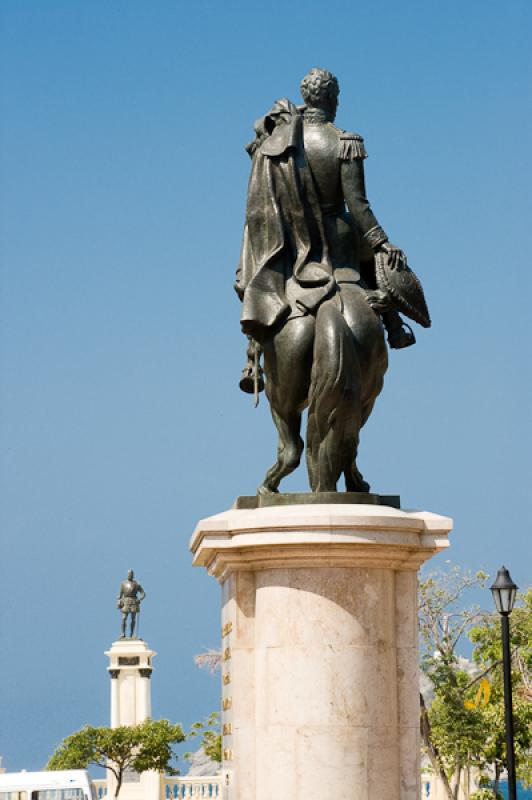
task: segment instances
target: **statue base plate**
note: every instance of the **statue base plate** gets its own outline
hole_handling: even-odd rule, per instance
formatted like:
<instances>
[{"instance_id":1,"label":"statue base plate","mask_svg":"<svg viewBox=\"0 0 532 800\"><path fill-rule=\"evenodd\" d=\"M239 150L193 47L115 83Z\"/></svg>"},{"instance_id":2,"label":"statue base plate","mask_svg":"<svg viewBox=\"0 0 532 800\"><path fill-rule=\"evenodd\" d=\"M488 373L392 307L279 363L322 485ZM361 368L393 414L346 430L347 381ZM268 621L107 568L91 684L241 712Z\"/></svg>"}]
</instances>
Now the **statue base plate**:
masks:
<instances>
[{"instance_id":1,"label":"statue base plate","mask_svg":"<svg viewBox=\"0 0 532 800\"><path fill-rule=\"evenodd\" d=\"M239 496L233 505L234 509L252 509L276 506L329 504L370 505L385 506L400 509L400 495L381 495L373 493L357 492L302 492L300 493L274 493L266 495Z\"/></svg>"}]
</instances>

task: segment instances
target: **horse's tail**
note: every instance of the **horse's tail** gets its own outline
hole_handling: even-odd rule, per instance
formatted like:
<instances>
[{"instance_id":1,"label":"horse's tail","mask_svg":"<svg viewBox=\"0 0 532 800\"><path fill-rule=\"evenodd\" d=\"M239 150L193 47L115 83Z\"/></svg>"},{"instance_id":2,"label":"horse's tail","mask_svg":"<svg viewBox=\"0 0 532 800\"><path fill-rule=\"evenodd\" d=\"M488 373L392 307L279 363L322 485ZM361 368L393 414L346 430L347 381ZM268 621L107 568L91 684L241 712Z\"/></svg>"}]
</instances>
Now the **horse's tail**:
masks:
<instances>
[{"instance_id":1,"label":"horse's tail","mask_svg":"<svg viewBox=\"0 0 532 800\"><path fill-rule=\"evenodd\" d=\"M334 491L345 465L355 460L361 423L360 368L354 337L337 305L336 300L332 299L322 304L317 312L313 358L309 396L307 435L307 464L312 491Z\"/></svg>"}]
</instances>

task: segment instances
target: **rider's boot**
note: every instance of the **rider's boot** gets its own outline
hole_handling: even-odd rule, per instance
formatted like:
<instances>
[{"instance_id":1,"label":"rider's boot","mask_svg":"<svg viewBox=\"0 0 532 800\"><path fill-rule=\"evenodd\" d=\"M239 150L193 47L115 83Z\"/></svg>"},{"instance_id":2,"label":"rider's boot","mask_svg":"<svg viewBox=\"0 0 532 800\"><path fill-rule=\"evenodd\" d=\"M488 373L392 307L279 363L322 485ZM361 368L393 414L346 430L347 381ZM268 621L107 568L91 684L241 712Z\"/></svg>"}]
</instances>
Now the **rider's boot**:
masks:
<instances>
[{"instance_id":1,"label":"rider's boot","mask_svg":"<svg viewBox=\"0 0 532 800\"><path fill-rule=\"evenodd\" d=\"M408 347L416 343L415 336L410 326L402 320L397 311L391 310L382 314L382 319L388 335L387 337L390 348L395 349L400 349Z\"/></svg>"}]
</instances>

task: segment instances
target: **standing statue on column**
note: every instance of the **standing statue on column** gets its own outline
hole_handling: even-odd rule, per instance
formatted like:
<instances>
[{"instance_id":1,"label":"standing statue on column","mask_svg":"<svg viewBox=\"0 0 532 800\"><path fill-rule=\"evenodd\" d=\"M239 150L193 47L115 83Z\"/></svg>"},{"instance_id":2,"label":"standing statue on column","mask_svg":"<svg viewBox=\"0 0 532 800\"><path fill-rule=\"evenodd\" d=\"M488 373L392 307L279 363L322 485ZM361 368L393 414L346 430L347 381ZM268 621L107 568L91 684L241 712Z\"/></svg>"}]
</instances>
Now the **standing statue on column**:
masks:
<instances>
[{"instance_id":1,"label":"standing statue on column","mask_svg":"<svg viewBox=\"0 0 532 800\"><path fill-rule=\"evenodd\" d=\"M120 638L126 638L126 628L128 615L130 618L130 634L128 638L135 638L135 632L137 615L140 611L140 605L146 596L142 586L134 578L134 571L129 569L126 581L121 582L117 605L120 610L122 615L121 628L121 634Z\"/></svg>"},{"instance_id":2,"label":"standing statue on column","mask_svg":"<svg viewBox=\"0 0 532 800\"><path fill-rule=\"evenodd\" d=\"M255 123L256 138L247 148L252 160L243 243L235 288L242 302L241 326L249 340L248 361L239 386L257 397L264 385L279 436L277 458L258 488L259 495L277 492L281 479L298 467L304 446L300 433L302 411L308 406L306 453L310 485L313 492L334 492L343 473L347 491L367 492L369 487L356 466L359 435L382 388L388 360L384 330L390 348L401 349L416 343L412 329L399 317L399 310L425 327L431 323L420 282L408 266L404 252L391 243L372 211L366 195L363 163L367 153L361 135L337 128L334 124L340 90L336 77L324 69L312 69L300 83L304 106L297 106L285 98L275 102L271 110ZM264 355L264 380L258 360Z\"/></svg>"}]
</instances>

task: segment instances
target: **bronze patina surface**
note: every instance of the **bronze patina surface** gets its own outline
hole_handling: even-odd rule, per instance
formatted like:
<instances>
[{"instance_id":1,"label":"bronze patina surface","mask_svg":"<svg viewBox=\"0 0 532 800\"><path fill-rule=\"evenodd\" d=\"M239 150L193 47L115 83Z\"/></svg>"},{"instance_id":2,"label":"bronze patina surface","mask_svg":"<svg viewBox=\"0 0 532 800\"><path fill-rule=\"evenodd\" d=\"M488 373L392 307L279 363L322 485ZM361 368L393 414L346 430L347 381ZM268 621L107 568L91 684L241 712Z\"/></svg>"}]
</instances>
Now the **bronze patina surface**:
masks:
<instances>
[{"instance_id":1,"label":"bronze patina surface","mask_svg":"<svg viewBox=\"0 0 532 800\"><path fill-rule=\"evenodd\" d=\"M122 616L121 623L121 634L120 638L135 638L135 632L137 620L137 615L140 611L140 605L146 596L146 594L141 584L134 579L134 571L129 569L126 581L121 582L119 594L117 601L117 607L121 612ZM130 630L129 637L126 637L126 628L128 616L130 620Z\"/></svg>"},{"instance_id":2,"label":"bronze patina surface","mask_svg":"<svg viewBox=\"0 0 532 800\"><path fill-rule=\"evenodd\" d=\"M302 107L283 97L255 125L255 138L246 148L252 160L243 241L235 288L242 303L241 326L248 339L248 362L240 379L241 390L253 394L257 404L260 392L265 389L279 437L276 461L267 472L257 491L262 496L278 495L270 502L280 503L278 491L281 480L298 466L305 448L310 487L313 493L336 493L339 480L344 476L346 493L368 493L370 488L356 465L360 433L380 393L388 363L388 347L399 350L416 342L411 329L400 317L399 310L428 327L430 318L419 279L408 267L405 253L390 242L367 199L364 174L365 144L360 135L334 126L340 85L329 71L315 68L301 82ZM305 408L309 408L305 443L301 436L301 416ZM377 277L374 258L380 259Z\"/></svg>"}]
</instances>

